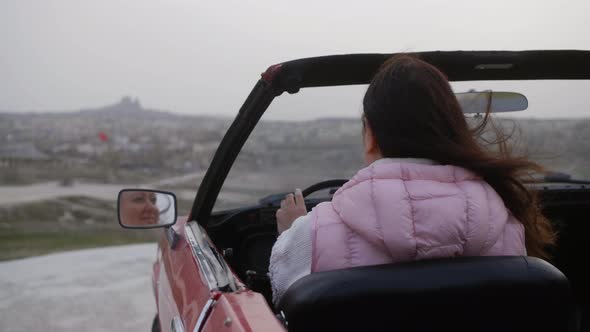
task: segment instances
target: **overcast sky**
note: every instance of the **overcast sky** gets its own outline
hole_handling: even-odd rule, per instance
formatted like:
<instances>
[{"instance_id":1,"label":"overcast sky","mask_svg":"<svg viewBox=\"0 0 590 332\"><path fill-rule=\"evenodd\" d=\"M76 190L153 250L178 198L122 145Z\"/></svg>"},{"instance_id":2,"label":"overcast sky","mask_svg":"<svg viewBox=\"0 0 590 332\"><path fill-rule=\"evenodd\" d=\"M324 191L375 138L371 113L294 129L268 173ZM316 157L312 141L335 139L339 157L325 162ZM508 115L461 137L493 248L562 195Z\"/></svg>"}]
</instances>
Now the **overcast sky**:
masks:
<instances>
[{"instance_id":1,"label":"overcast sky","mask_svg":"<svg viewBox=\"0 0 590 332\"><path fill-rule=\"evenodd\" d=\"M263 70L272 64L297 58L332 54L437 50L461 50L590 49L590 0L562 1L521 0L471 1L293 1L267 0L249 1L147 0L0 0L0 111L74 110L113 103L125 95L138 97L144 106L184 113L234 115ZM307 105L317 106L319 102L328 115L335 115L339 106L345 103L358 111L363 90L352 87L352 92L340 101L327 100L331 93L311 98ZM573 88L562 84L559 90L574 90L586 99L567 106L560 116L582 116L581 106L588 106L590 85L585 82ZM300 106L275 113L278 118L300 116ZM536 89L540 95L551 95L548 84ZM537 113L544 117L551 111L546 108Z\"/></svg>"}]
</instances>

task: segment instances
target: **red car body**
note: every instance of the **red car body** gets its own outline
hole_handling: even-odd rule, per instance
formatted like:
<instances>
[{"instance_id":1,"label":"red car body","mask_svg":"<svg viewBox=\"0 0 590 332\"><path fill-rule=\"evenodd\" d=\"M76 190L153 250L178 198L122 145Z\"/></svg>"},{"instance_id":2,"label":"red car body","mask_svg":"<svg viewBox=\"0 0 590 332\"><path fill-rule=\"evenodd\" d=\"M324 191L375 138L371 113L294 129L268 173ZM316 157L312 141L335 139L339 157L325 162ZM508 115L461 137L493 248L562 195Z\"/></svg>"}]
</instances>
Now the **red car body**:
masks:
<instances>
[{"instance_id":1,"label":"red car body","mask_svg":"<svg viewBox=\"0 0 590 332\"><path fill-rule=\"evenodd\" d=\"M240 282L238 287L242 290L230 293L215 291L209 291L207 283L194 258L186 234L186 227L187 217L180 217L173 227L179 237L173 251L169 246L167 238L163 235L159 242L157 258L153 265L153 271L152 284L158 310L158 317L161 331L174 331L174 319L179 317L186 331L284 331L284 327L277 319L261 294L248 289ZM213 301L213 307L198 330L195 330L199 318L207 303ZM235 278L239 280L237 276L232 272Z\"/></svg>"}]
</instances>

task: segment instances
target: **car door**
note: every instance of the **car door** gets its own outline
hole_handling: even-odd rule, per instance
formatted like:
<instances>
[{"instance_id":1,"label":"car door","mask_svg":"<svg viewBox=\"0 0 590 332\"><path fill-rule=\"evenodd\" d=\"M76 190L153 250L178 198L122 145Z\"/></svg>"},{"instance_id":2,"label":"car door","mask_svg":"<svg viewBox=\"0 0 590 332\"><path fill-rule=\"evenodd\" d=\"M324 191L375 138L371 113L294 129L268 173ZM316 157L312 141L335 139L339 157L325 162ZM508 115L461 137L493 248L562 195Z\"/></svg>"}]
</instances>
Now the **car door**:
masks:
<instances>
[{"instance_id":1,"label":"car door","mask_svg":"<svg viewBox=\"0 0 590 332\"><path fill-rule=\"evenodd\" d=\"M175 235L166 235L160 240L161 256L158 277L156 284L158 312L162 332L171 331L190 331L185 327L195 326L199 315L207 305L211 296L210 283L202 271L193 255L193 246L190 241L192 234L186 235L186 230L190 228L184 219L177 222L172 228ZM174 234L170 230L168 234Z\"/></svg>"},{"instance_id":2,"label":"car door","mask_svg":"<svg viewBox=\"0 0 590 332\"><path fill-rule=\"evenodd\" d=\"M258 330L271 331L284 331L283 326L276 318L261 294L249 290L234 274L212 243L204 229L195 222L180 221L174 228L178 235L178 240L172 249L170 245L162 247L162 263L158 285L158 304L162 331L218 331L222 328L228 331Z\"/></svg>"}]
</instances>

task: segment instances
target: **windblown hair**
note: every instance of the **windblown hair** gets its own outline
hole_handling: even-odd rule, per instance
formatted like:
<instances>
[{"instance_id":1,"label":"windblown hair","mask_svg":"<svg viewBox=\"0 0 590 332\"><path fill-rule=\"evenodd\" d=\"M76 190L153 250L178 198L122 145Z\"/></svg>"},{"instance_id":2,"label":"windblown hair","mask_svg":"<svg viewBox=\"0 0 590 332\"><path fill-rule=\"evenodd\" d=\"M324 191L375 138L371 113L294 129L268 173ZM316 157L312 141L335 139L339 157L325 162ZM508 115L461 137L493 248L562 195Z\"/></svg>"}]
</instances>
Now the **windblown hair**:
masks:
<instances>
[{"instance_id":1,"label":"windblown hair","mask_svg":"<svg viewBox=\"0 0 590 332\"><path fill-rule=\"evenodd\" d=\"M543 173L543 167L521 156L513 156L507 142L508 136L503 135L494 127L497 139L493 142L497 149L490 149L481 143L481 136L490 119L490 110L489 106L481 124L474 128L470 128L447 79L437 68L413 56L402 55L391 58L383 64L370 83L363 100L365 122L370 126L383 157L390 158L402 158L406 157L431 159L443 164L454 165L468 169L480 176L498 193L513 216L524 225L526 246L528 255L549 259L546 249L555 243L555 234L550 223L542 214L536 193L526 188L521 179L535 173Z\"/></svg>"}]
</instances>

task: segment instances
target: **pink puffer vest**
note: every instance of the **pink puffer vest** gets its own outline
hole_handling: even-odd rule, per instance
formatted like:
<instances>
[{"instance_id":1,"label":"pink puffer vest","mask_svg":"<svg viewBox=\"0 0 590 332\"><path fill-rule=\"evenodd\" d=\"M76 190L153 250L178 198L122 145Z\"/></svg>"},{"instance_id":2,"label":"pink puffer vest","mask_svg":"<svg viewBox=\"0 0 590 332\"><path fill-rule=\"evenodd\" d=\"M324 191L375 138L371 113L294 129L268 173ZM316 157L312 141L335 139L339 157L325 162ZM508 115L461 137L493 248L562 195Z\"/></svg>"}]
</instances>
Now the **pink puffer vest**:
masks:
<instances>
[{"instance_id":1,"label":"pink puffer vest","mask_svg":"<svg viewBox=\"0 0 590 332\"><path fill-rule=\"evenodd\" d=\"M372 265L435 258L463 256L526 255L523 225L513 217L492 187L470 171L456 166L419 164L382 159L360 171L334 194L332 201L317 205L311 213L312 223L312 261L311 272L315 272L367 265Z\"/></svg>"}]
</instances>

